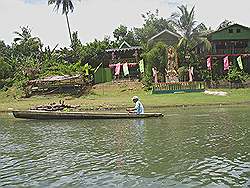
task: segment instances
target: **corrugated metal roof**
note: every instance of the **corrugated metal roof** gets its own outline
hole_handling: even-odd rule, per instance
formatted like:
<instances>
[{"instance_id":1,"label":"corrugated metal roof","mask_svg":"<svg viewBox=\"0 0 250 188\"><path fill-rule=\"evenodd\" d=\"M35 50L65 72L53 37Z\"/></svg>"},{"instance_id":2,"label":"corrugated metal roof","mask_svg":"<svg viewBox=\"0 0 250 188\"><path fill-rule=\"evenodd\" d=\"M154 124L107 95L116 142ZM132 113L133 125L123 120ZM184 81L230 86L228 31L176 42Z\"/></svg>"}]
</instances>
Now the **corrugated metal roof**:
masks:
<instances>
[{"instance_id":1,"label":"corrugated metal roof","mask_svg":"<svg viewBox=\"0 0 250 188\"><path fill-rule=\"evenodd\" d=\"M177 33L175 33L167 29L166 29L156 35L150 38L148 41L149 43L152 39L153 40L164 33L168 33L178 38L179 38L182 36Z\"/></svg>"}]
</instances>

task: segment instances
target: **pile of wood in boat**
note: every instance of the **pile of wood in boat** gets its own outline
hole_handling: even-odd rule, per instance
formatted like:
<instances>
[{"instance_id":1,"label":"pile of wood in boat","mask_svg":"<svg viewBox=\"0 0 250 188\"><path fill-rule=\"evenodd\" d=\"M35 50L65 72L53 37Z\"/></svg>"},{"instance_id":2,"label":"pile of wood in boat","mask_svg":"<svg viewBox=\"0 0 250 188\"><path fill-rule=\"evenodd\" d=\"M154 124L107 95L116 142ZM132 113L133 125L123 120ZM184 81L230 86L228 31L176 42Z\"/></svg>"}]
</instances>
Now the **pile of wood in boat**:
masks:
<instances>
[{"instance_id":1,"label":"pile of wood in boat","mask_svg":"<svg viewBox=\"0 0 250 188\"><path fill-rule=\"evenodd\" d=\"M73 105L65 104L63 100L62 102L60 99L59 104L55 103L56 102L46 105L40 105L30 108L30 110L34 110L49 111L59 111L67 109L74 109L80 107L79 105Z\"/></svg>"}]
</instances>

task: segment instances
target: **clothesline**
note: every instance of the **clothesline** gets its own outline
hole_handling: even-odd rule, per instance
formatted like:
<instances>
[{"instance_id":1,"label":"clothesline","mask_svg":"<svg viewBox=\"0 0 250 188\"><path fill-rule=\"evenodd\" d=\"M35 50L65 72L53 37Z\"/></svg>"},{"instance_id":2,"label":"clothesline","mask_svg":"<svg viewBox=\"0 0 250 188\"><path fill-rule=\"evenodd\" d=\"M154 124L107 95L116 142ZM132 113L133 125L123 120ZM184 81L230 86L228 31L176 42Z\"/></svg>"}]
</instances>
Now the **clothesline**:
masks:
<instances>
[{"instance_id":1,"label":"clothesline","mask_svg":"<svg viewBox=\"0 0 250 188\"><path fill-rule=\"evenodd\" d=\"M129 75L129 68L136 67L134 66L139 66L140 72L143 73L144 71L144 64L143 60L140 60L139 63L126 63L120 64L122 63L113 64L109 64L109 68L115 69L114 70L115 76L119 76L121 71L121 67L122 68L124 75L124 76Z\"/></svg>"},{"instance_id":2,"label":"clothesline","mask_svg":"<svg viewBox=\"0 0 250 188\"><path fill-rule=\"evenodd\" d=\"M227 56L232 57L245 56L250 56L250 54L224 54L218 55L214 54L216 55L208 54L207 57L226 57Z\"/></svg>"},{"instance_id":3,"label":"clothesline","mask_svg":"<svg viewBox=\"0 0 250 188\"><path fill-rule=\"evenodd\" d=\"M109 64L109 68L114 68L119 64L122 65L127 63L117 63L117 64ZM128 63L127 62L128 67L134 67L138 65L138 63Z\"/></svg>"},{"instance_id":4,"label":"clothesline","mask_svg":"<svg viewBox=\"0 0 250 188\"><path fill-rule=\"evenodd\" d=\"M228 56L221 56L223 57L224 71L229 70L231 62L230 63L229 56L230 58L229 54ZM240 69L243 70L243 65L241 56L243 55L241 54L237 55L239 54L232 54L231 53L231 58L232 56L233 55L233 57L237 57L237 62ZM208 56L207 61L207 66L208 70L210 70L211 72L212 68L212 56Z\"/></svg>"}]
</instances>

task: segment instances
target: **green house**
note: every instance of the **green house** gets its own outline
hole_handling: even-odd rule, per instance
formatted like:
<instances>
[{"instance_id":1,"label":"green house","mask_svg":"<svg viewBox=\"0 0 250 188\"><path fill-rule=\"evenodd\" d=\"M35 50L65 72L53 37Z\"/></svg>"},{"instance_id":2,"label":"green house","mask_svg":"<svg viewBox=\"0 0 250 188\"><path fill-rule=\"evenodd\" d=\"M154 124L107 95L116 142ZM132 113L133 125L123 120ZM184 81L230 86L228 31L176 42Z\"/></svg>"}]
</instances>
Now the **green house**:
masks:
<instances>
[{"instance_id":1,"label":"green house","mask_svg":"<svg viewBox=\"0 0 250 188\"><path fill-rule=\"evenodd\" d=\"M222 61L222 60L225 56L229 56L230 60L230 61L235 62L237 57L240 55L242 56L245 69L249 74L250 72L250 28L239 24L234 24L216 31L209 34L207 37L210 42L212 46L212 50L210 54L207 55L211 57Z\"/></svg>"},{"instance_id":2,"label":"green house","mask_svg":"<svg viewBox=\"0 0 250 188\"><path fill-rule=\"evenodd\" d=\"M209 34L208 39L209 39L211 43L213 48L212 53L215 54L246 54L250 53L250 28L238 24L234 24L227 27Z\"/></svg>"}]
</instances>

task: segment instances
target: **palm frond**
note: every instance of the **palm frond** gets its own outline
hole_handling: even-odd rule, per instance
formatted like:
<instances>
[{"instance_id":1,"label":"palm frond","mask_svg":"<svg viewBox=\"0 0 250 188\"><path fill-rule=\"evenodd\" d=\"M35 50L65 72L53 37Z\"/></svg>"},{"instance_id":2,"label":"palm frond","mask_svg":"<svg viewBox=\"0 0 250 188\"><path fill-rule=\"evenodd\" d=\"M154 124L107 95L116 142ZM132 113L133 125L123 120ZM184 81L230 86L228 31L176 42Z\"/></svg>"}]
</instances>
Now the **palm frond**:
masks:
<instances>
[{"instance_id":1,"label":"palm frond","mask_svg":"<svg viewBox=\"0 0 250 188\"><path fill-rule=\"evenodd\" d=\"M54 5L54 10L57 11L61 8L59 7L62 7L62 14L68 14L70 10L72 13L74 9L74 6L72 0L48 0L48 5ZM82 0L77 0L80 1Z\"/></svg>"},{"instance_id":2,"label":"palm frond","mask_svg":"<svg viewBox=\"0 0 250 188\"><path fill-rule=\"evenodd\" d=\"M22 40L22 38L16 37L15 39L14 37L14 42L17 42Z\"/></svg>"},{"instance_id":3,"label":"palm frond","mask_svg":"<svg viewBox=\"0 0 250 188\"><path fill-rule=\"evenodd\" d=\"M184 46L186 46L187 42L187 38L183 37L179 40L179 41L177 45L177 47L178 49Z\"/></svg>"}]
</instances>

